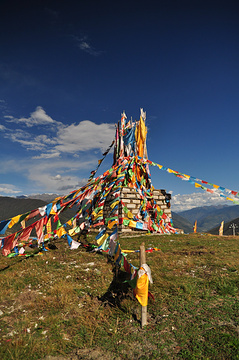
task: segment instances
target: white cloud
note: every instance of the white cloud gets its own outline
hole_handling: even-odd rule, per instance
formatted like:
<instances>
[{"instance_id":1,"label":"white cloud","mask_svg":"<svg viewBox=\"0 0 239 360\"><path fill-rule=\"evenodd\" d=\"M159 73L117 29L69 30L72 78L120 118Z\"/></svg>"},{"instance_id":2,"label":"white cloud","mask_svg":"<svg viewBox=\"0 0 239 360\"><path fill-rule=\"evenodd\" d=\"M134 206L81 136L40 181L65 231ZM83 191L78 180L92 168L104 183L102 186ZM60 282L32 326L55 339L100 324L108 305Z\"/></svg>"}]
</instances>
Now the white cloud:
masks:
<instances>
[{"instance_id":1,"label":"white cloud","mask_svg":"<svg viewBox=\"0 0 239 360\"><path fill-rule=\"evenodd\" d=\"M0 125L0 131L5 131L6 129L7 128L3 125Z\"/></svg>"},{"instance_id":2,"label":"white cloud","mask_svg":"<svg viewBox=\"0 0 239 360\"><path fill-rule=\"evenodd\" d=\"M51 150L47 153L42 153L41 155L37 156L33 156L32 159L49 159L56 158L60 157L60 152L53 150Z\"/></svg>"},{"instance_id":3,"label":"white cloud","mask_svg":"<svg viewBox=\"0 0 239 360\"><path fill-rule=\"evenodd\" d=\"M28 150L41 152L43 153L33 157L35 159L44 159L58 157L63 153L67 153L74 154L76 157L78 152L83 152L95 149L105 150L109 145L114 137L115 129L114 124L107 123L97 124L88 120L84 120L77 124L73 123L69 125L64 125L60 122L53 120L39 105L36 110L31 114L29 118L13 118L8 116L6 121L25 125L30 129L27 131L20 129L8 129L1 125L0 126L0 130L6 131L5 132L4 136L14 142L17 142ZM42 134L37 135L29 132L34 125L41 125L41 130ZM44 132L46 125L52 125L51 130L54 134L53 136L49 136L49 131L45 135Z\"/></svg>"},{"instance_id":4,"label":"white cloud","mask_svg":"<svg viewBox=\"0 0 239 360\"><path fill-rule=\"evenodd\" d=\"M26 194L33 193L53 193L66 194L71 191L79 188L87 183L87 178L90 174L90 172L97 164L97 158L91 156L90 158L85 156L84 158L76 159L74 158L62 160L61 158L51 159L45 159L35 160L22 158L17 160L14 159L1 162L0 173L4 174L8 174L10 169L10 172L14 183L17 178L18 173L25 177L25 186L16 186L8 184L0 184L0 194L4 194L6 196L11 196L18 193L22 193Z\"/></svg>"},{"instance_id":5,"label":"white cloud","mask_svg":"<svg viewBox=\"0 0 239 360\"><path fill-rule=\"evenodd\" d=\"M79 151L87 151L93 149L99 149L103 150L109 146L112 141L114 137L115 128L113 124L103 123L98 125L91 121L87 120L80 122L77 126L76 124L72 124L63 128L59 129L57 136L59 145L54 148L62 152L73 153Z\"/></svg>"},{"instance_id":6,"label":"white cloud","mask_svg":"<svg viewBox=\"0 0 239 360\"><path fill-rule=\"evenodd\" d=\"M85 36L81 38L78 37L73 35L73 39L76 41L77 45L80 49L81 50L89 54L94 56L98 56L102 54L102 51L98 50L95 49L90 43L87 37L88 36Z\"/></svg>"},{"instance_id":7,"label":"white cloud","mask_svg":"<svg viewBox=\"0 0 239 360\"><path fill-rule=\"evenodd\" d=\"M4 194L11 195L15 194L20 193L20 191L15 189L17 188L14 185L10 184L0 184L0 194Z\"/></svg>"},{"instance_id":8,"label":"white cloud","mask_svg":"<svg viewBox=\"0 0 239 360\"><path fill-rule=\"evenodd\" d=\"M171 205L171 209L175 212L179 212L187 210L198 207L214 205L214 206L219 205L223 205L225 204L230 205L234 204L230 201L227 201L226 199L215 194L211 194L206 192L202 193L198 193L186 194L181 195L179 194L172 196Z\"/></svg>"},{"instance_id":9,"label":"white cloud","mask_svg":"<svg viewBox=\"0 0 239 360\"><path fill-rule=\"evenodd\" d=\"M96 166L97 162L96 158L80 160L79 159L75 160L74 158L67 160L62 160L61 158L57 158L53 161L50 159L44 159L33 162L29 166L25 165L27 173L28 180L34 184L37 188L42 189L38 191L49 192L56 192L61 193L69 188L69 191L76 189L80 187L88 181L79 176L79 174L83 174L85 172L90 174L90 170Z\"/></svg>"},{"instance_id":10,"label":"white cloud","mask_svg":"<svg viewBox=\"0 0 239 360\"><path fill-rule=\"evenodd\" d=\"M5 116L6 121L11 122L17 123L19 124L23 124L29 127L40 125L61 125L63 124L54 120L48 115L46 113L44 109L40 106L38 106L35 111L30 114L30 117L26 118L22 117L23 118L16 118L9 116Z\"/></svg>"},{"instance_id":11,"label":"white cloud","mask_svg":"<svg viewBox=\"0 0 239 360\"><path fill-rule=\"evenodd\" d=\"M1 162L0 172L6 174L20 174L25 177L27 183L32 187L31 191L40 192L51 192L73 190L83 185L83 181L88 182L82 177L87 177L91 170L96 168L99 159L98 154L99 149L105 151L111 143L114 137L115 129L115 125L108 123L97 124L88 120L84 120L78 123L74 123L66 125L52 119L41 107L37 107L36 111L32 112L29 117L17 119L8 116L5 120L8 123L13 122L18 124L18 128L13 129L0 126L0 130L3 129L2 135L10 141L19 144L26 150L33 152L31 158L27 154L21 153L22 159L15 160L14 156L6 161ZM29 192L29 185L26 189L22 189L24 193ZM51 127L51 134L49 135L49 124ZM33 125L37 126L41 124L36 130Z\"/></svg>"},{"instance_id":12,"label":"white cloud","mask_svg":"<svg viewBox=\"0 0 239 360\"><path fill-rule=\"evenodd\" d=\"M59 174L55 175L57 176L52 177L53 180L62 180L62 176Z\"/></svg>"},{"instance_id":13,"label":"white cloud","mask_svg":"<svg viewBox=\"0 0 239 360\"><path fill-rule=\"evenodd\" d=\"M89 51L91 49L90 45L85 42L86 41L81 41L79 44L80 49L81 49L85 51Z\"/></svg>"}]
</instances>

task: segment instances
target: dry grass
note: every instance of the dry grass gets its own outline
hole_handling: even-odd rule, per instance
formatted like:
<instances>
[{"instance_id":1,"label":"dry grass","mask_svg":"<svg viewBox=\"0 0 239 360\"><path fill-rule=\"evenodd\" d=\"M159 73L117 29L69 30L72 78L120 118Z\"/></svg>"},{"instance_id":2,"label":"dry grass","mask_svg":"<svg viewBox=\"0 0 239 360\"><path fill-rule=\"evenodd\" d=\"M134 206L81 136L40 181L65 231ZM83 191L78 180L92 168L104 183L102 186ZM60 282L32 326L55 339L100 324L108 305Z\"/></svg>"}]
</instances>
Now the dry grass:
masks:
<instances>
[{"instance_id":1,"label":"dry grass","mask_svg":"<svg viewBox=\"0 0 239 360\"><path fill-rule=\"evenodd\" d=\"M123 249L138 249L143 240L147 247L159 247L161 251L147 254L147 262L151 268L154 282L151 290L155 297L155 302L149 299L148 314L148 326L142 331L140 325L140 308L125 280L125 273L120 273L117 280L112 271L112 265L104 255L88 252L83 248L71 251L63 240L56 242L58 249L46 252L41 256L25 258L0 258L0 290L0 358L4 360L15 359L42 359L50 355L58 359L167 359L238 359L238 298L239 238L198 235L175 235L173 236L150 236L120 239ZM135 265L139 265L138 253L130 253L127 258Z\"/></svg>"}]
</instances>

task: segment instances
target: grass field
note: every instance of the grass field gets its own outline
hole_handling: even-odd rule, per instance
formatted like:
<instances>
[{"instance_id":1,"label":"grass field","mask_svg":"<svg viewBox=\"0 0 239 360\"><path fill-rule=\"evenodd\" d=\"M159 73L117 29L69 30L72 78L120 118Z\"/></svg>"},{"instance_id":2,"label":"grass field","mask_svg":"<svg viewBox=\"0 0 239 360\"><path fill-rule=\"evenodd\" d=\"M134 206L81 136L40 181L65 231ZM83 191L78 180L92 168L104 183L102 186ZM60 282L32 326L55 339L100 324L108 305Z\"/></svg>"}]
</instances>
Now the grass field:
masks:
<instances>
[{"instance_id":1,"label":"grass field","mask_svg":"<svg viewBox=\"0 0 239 360\"><path fill-rule=\"evenodd\" d=\"M120 241L122 249L138 249L143 241L146 247L158 247L162 251L147 253L147 262L151 269L154 282L149 288L156 300L149 299L148 310L148 326L141 330L139 305L126 281L126 272L120 271L116 279L112 264L105 255L89 252L83 246L75 250L69 250L66 240L60 240L56 242L57 249L44 252L42 256L6 258L0 255L0 359L4 360L49 359L67 360L88 359L218 359L233 360L239 359L239 325L238 321L239 307L239 279L238 275L239 263L239 237L224 237L195 234L185 235L145 236L132 238L122 237ZM128 258L135 266L139 266L139 253L129 253Z\"/></svg>"}]
</instances>

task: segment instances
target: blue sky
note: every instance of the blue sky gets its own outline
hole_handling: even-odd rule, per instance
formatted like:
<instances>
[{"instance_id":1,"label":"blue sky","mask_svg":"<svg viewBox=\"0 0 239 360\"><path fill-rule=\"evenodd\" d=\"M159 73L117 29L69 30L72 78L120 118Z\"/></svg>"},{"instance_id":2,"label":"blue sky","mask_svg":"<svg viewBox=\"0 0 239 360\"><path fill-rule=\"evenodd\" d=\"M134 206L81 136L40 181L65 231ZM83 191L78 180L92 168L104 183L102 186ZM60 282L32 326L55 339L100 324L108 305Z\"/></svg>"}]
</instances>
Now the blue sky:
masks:
<instances>
[{"instance_id":1,"label":"blue sky","mask_svg":"<svg viewBox=\"0 0 239 360\"><path fill-rule=\"evenodd\" d=\"M183 1L60 1L9 1L1 1L0 22L0 40L1 46L0 69L0 134L1 146L0 195L5 196L50 192L65 194L85 183L91 170L95 169L99 160L114 138L114 125L120 118L121 113L124 109L128 117L138 120L141 106L147 112L148 140L148 155L151 160L170 168L234 190L239 190L238 144L239 118L239 7L238 1ZM164 189L178 195L197 193L191 197L195 205L199 206L204 193L188 183L157 169L152 169L152 179L155 187ZM113 157L109 154L99 171L100 173L111 166Z\"/></svg>"}]
</instances>

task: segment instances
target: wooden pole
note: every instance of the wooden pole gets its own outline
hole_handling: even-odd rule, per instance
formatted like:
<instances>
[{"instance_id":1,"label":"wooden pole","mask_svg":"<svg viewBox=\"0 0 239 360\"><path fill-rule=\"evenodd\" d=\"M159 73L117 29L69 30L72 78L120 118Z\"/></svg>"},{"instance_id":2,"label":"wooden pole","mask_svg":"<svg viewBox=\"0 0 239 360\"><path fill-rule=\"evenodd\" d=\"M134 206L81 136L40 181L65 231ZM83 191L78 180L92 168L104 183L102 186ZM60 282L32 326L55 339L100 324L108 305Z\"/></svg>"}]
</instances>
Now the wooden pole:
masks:
<instances>
[{"instance_id":1,"label":"wooden pole","mask_svg":"<svg viewBox=\"0 0 239 360\"><path fill-rule=\"evenodd\" d=\"M147 306L141 306L141 325L142 329L146 324L147 326ZM146 260L145 247L145 243L142 243L140 247L140 267L144 264L146 264Z\"/></svg>"}]
</instances>

